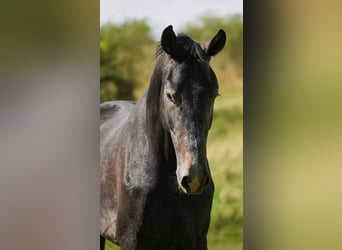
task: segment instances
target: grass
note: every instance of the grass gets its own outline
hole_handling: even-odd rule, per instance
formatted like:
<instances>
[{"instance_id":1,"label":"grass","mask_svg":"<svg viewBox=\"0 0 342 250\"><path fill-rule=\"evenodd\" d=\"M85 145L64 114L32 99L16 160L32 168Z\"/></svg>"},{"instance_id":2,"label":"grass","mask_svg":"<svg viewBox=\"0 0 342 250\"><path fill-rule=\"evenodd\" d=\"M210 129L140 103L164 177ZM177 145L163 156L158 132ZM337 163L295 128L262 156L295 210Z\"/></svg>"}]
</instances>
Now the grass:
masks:
<instances>
[{"instance_id":1,"label":"grass","mask_svg":"<svg viewBox=\"0 0 342 250\"><path fill-rule=\"evenodd\" d=\"M243 133L242 129L243 119L243 110L242 79L232 67L221 71L217 71L217 77L220 81L220 95L215 102L214 117L212 128L209 134L207 147L210 166L215 185L215 191L212 211L211 216L211 224L208 235L208 245L209 249L217 250L222 249L242 249L243 229L242 230L243 214L243 206L242 202L243 186L243 173L242 162L243 144L242 139Z\"/></svg>"}]
</instances>

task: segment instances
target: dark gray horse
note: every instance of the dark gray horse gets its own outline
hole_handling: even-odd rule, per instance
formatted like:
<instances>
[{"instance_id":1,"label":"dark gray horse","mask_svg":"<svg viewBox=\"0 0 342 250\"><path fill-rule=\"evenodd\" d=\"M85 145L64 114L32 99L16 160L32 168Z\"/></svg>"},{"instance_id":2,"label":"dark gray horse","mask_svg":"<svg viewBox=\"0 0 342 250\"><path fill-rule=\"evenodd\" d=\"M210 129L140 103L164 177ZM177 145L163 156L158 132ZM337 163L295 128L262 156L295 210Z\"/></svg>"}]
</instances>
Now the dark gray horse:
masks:
<instances>
[{"instance_id":1,"label":"dark gray horse","mask_svg":"<svg viewBox=\"0 0 342 250\"><path fill-rule=\"evenodd\" d=\"M213 117L213 107L215 98L218 94L218 85L216 77L209 64L210 58L220 52L226 41L225 31L221 30L208 42L200 44L183 34L175 35L171 25L163 31L157 60L148 90L138 102L115 101L101 104L101 158L101 216L100 221L101 249L104 249L105 238L119 245L124 250L135 250L139 249L154 250L174 249L179 250L196 250L207 249L207 239L214 188L206 155L206 147L207 137Z\"/></svg>"}]
</instances>

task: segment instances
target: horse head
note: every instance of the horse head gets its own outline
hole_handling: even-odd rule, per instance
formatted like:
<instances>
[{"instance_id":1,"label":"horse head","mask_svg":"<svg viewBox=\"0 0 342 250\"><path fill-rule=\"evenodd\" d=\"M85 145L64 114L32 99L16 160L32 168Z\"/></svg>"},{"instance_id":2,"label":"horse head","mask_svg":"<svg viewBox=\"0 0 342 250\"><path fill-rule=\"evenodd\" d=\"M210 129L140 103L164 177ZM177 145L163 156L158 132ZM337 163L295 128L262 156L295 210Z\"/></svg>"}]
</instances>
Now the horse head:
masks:
<instances>
[{"instance_id":1,"label":"horse head","mask_svg":"<svg viewBox=\"0 0 342 250\"><path fill-rule=\"evenodd\" d=\"M160 112L163 128L169 132L175 152L177 161L177 167L176 172L178 185L180 190L187 194L200 194L209 181L209 168L206 153L206 145L208 132L211 126L213 115L213 109L214 101L218 93L219 86L214 72L209 65L210 58L220 52L224 47L226 40L226 35L223 30L219 30L213 38L204 43L198 43L187 36L182 34L176 36L171 26L169 26L162 32L161 43L161 51L163 63L162 84L160 100Z\"/></svg>"}]
</instances>

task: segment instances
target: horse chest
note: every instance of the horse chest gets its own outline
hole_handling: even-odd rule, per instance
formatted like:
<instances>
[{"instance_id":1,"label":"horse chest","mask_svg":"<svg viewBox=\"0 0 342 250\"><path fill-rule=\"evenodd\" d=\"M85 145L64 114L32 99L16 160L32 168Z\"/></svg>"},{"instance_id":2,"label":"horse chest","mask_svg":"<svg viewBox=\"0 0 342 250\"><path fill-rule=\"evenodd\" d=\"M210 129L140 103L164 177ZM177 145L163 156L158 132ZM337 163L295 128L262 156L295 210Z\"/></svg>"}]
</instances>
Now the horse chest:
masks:
<instances>
[{"instance_id":1,"label":"horse chest","mask_svg":"<svg viewBox=\"0 0 342 250\"><path fill-rule=\"evenodd\" d=\"M193 249L187 244L192 244L193 240L206 234L209 225L212 196L212 191L210 187L206 192L198 196L188 196L176 193L167 197L157 196L153 196L147 199L143 215L143 221L139 233L139 239L148 245L149 249L173 249L172 247L176 247L175 249L184 249L180 246L188 246L188 249Z\"/></svg>"}]
</instances>

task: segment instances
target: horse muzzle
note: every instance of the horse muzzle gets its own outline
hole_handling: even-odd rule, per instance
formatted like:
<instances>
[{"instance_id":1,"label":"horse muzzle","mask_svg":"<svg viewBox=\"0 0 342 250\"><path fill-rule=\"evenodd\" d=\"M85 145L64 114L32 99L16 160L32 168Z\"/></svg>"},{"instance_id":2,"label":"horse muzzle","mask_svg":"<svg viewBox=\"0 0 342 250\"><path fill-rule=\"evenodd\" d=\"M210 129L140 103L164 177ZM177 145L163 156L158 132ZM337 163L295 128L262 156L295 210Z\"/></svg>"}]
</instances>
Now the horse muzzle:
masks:
<instances>
[{"instance_id":1,"label":"horse muzzle","mask_svg":"<svg viewBox=\"0 0 342 250\"><path fill-rule=\"evenodd\" d=\"M181 180L179 184L180 189L185 193L190 195L195 194L201 194L204 188L208 185L209 181L209 177L207 174L203 174L201 175L193 175L195 176L187 175L181 177Z\"/></svg>"}]
</instances>

